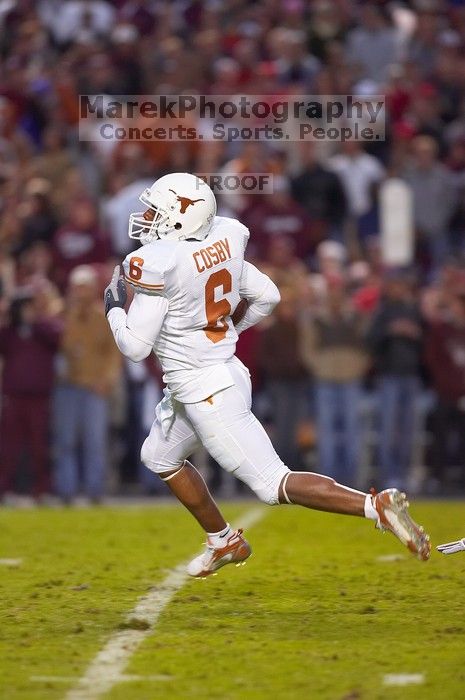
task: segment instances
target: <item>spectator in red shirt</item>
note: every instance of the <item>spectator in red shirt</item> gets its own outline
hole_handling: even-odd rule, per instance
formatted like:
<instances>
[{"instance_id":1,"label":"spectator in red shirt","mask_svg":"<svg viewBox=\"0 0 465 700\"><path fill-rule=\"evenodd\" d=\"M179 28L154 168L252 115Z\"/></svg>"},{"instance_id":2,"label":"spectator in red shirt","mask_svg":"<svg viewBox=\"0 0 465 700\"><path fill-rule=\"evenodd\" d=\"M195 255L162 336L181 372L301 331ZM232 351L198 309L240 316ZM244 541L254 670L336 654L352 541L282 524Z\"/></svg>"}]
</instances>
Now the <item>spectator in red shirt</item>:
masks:
<instances>
[{"instance_id":1,"label":"spectator in red shirt","mask_svg":"<svg viewBox=\"0 0 465 700\"><path fill-rule=\"evenodd\" d=\"M49 491L49 429L50 397L54 379L54 362L62 326L57 317L46 316L37 302L40 297L35 297L30 290L14 300L11 306L9 323L0 330L0 355L3 360L2 385L2 402L0 422L0 496L13 489L15 485L16 470L22 457L27 454L29 468L33 474L32 493L37 498Z\"/></svg>"},{"instance_id":2,"label":"spectator in red shirt","mask_svg":"<svg viewBox=\"0 0 465 700\"><path fill-rule=\"evenodd\" d=\"M286 463L297 463L301 462L297 441L298 426L305 414L305 409L307 382L307 373L300 358L301 331L298 321L298 295L293 288L281 288L281 301L268 325L261 331L258 356L258 365L265 377L265 387L272 405L272 420L274 429L272 439L275 447Z\"/></svg>"},{"instance_id":3,"label":"spectator in red shirt","mask_svg":"<svg viewBox=\"0 0 465 700\"><path fill-rule=\"evenodd\" d=\"M245 211L240 219L249 227L252 233L250 244L257 249L258 257L264 258L271 242L277 236L285 236L291 239L295 246L295 251L297 256L304 259L311 255L316 247L310 219L304 208L291 198L289 181L284 176L273 176L273 196L263 195L260 201L251 209Z\"/></svg>"},{"instance_id":4,"label":"spectator in red shirt","mask_svg":"<svg viewBox=\"0 0 465 700\"><path fill-rule=\"evenodd\" d=\"M70 204L68 219L63 226L56 233L53 240L53 246L56 269L55 274L57 283L61 289L65 289L70 271L79 265L101 263L107 260L109 253L109 245L107 236L99 227L97 219L97 213L95 205L90 200L76 200Z\"/></svg>"}]
</instances>

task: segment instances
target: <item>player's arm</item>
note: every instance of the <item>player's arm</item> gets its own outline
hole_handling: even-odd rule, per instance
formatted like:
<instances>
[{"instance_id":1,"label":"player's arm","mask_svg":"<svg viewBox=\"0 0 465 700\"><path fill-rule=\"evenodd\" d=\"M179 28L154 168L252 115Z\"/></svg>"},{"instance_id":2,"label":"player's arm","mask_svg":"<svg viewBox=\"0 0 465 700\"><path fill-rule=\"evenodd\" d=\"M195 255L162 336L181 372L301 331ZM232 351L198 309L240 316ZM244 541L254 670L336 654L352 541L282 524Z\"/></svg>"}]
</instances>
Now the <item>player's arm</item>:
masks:
<instances>
[{"instance_id":1,"label":"player's arm","mask_svg":"<svg viewBox=\"0 0 465 700\"><path fill-rule=\"evenodd\" d=\"M134 361L139 361L148 357L159 334L168 308L168 301L165 297L140 293L136 293L127 314L124 309L127 296L124 278L120 273L120 267L116 266L112 279L104 294L105 312L116 343L122 354Z\"/></svg>"},{"instance_id":2,"label":"player's arm","mask_svg":"<svg viewBox=\"0 0 465 700\"><path fill-rule=\"evenodd\" d=\"M269 277L258 270L255 266L248 262L244 262L241 278L239 293L242 299L247 301L247 307L240 320L236 320L235 327L238 334L261 321L271 313L280 300L280 294L278 289Z\"/></svg>"}]
</instances>

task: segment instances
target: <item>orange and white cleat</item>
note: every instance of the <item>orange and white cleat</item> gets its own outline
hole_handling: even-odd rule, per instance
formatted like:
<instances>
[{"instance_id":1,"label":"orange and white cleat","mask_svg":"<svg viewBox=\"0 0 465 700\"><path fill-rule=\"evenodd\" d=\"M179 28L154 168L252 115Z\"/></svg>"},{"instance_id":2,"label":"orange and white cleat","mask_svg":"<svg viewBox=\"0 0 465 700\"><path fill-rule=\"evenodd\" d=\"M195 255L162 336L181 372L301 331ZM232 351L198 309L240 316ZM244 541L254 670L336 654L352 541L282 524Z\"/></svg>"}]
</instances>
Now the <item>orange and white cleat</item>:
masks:
<instances>
[{"instance_id":1,"label":"orange and white cleat","mask_svg":"<svg viewBox=\"0 0 465 700\"><path fill-rule=\"evenodd\" d=\"M381 491L377 494L373 493L373 505L377 512L379 517L376 526L383 531L390 531L419 559L425 561L429 559L431 551L430 539L422 527L416 524L409 515L408 508L409 504L406 497L405 493L401 493L396 489L392 488Z\"/></svg>"},{"instance_id":2,"label":"orange and white cleat","mask_svg":"<svg viewBox=\"0 0 465 700\"><path fill-rule=\"evenodd\" d=\"M190 562L187 568L187 572L190 576L198 578L204 578L212 574L225 565L233 563L239 566L245 564L247 558L251 555L252 551L249 544L242 535L243 529L238 529L230 534L226 541L226 545L220 548L215 548L207 542L205 551Z\"/></svg>"}]
</instances>

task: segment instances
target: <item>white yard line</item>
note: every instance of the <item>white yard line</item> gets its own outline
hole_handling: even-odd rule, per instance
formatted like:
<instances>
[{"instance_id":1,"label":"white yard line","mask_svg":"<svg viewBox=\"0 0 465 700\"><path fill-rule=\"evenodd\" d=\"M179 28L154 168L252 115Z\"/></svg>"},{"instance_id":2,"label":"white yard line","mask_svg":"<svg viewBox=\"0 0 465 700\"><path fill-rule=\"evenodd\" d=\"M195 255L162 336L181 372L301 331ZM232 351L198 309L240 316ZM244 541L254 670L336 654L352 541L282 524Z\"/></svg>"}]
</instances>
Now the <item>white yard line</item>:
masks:
<instances>
[{"instance_id":1,"label":"white yard line","mask_svg":"<svg viewBox=\"0 0 465 700\"><path fill-rule=\"evenodd\" d=\"M389 554L387 555L383 555L376 557L376 562L389 563L394 562L403 561L408 559L409 558L401 554Z\"/></svg>"},{"instance_id":2,"label":"white yard line","mask_svg":"<svg viewBox=\"0 0 465 700\"><path fill-rule=\"evenodd\" d=\"M399 686L414 685L423 684L425 680L424 674L416 673L418 674L410 674L403 673L399 674L388 674L384 675L383 680L384 685L391 686Z\"/></svg>"},{"instance_id":3,"label":"white yard line","mask_svg":"<svg viewBox=\"0 0 465 700\"><path fill-rule=\"evenodd\" d=\"M173 680L173 677L168 675L146 675L126 674L122 674L117 677L117 683L123 682L146 681L157 682L169 680ZM43 683L65 683L67 684L76 682L79 678L75 676L44 676L38 675L36 676L31 676L29 680L32 682Z\"/></svg>"},{"instance_id":4,"label":"white yard line","mask_svg":"<svg viewBox=\"0 0 465 700\"><path fill-rule=\"evenodd\" d=\"M135 619L144 621L150 626L146 629L132 629L124 630L113 635L94 659L78 682L76 686L67 693L66 700L94 700L106 693L117 683L125 680L124 671L131 657L146 638L154 634L154 628L162 612L174 596L182 587L189 578L186 572L187 562L183 562L172 570L164 580L153 590L145 596L143 596L127 616L127 620ZM260 507L254 507L243 515L240 519L240 526L245 529L251 527L263 518L268 509Z\"/></svg>"},{"instance_id":5,"label":"white yard line","mask_svg":"<svg viewBox=\"0 0 465 700\"><path fill-rule=\"evenodd\" d=\"M21 559L23 558L1 558L0 561L0 565L2 566L13 567L17 567L21 565L23 560Z\"/></svg>"}]
</instances>

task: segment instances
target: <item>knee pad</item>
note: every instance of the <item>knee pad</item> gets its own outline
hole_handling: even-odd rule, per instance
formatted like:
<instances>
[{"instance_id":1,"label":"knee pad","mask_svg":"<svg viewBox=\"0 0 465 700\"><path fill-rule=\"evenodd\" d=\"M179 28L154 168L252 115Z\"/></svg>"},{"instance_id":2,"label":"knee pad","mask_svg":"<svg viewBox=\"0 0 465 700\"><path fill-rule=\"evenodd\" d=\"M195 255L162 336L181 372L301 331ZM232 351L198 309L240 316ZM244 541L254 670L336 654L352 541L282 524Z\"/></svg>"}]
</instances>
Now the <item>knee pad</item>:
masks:
<instances>
[{"instance_id":1,"label":"knee pad","mask_svg":"<svg viewBox=\"0 0 465 700\"><path fill-rule=\"evenodd\" d=\"M232 473L240 479L250 487L261 501L269 505L279 505L279 488L283 479L290 471L281 461L273 470L255 471L251 471L246 464L242 465Z\"/></svg>"},{"instance_id":2,"label":"knee pad","mask_svg":"<svg viewBox=\"0 0 465 700\"><path fill-rule=\"evenodd\" d=\"M142 463L150 470L158 475L161 473L169 472L182 466L184 462L184 458L174 458L170 459L170 455L161 455L157 454L156 446L150 443L150 435L144 442L142 446L140 455Z\"/></svg>"}]
</instances>

